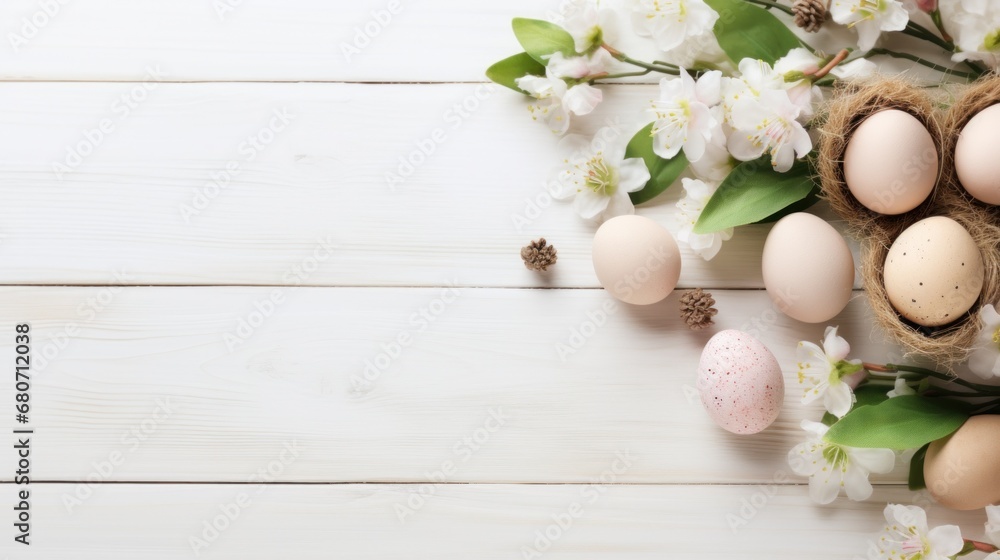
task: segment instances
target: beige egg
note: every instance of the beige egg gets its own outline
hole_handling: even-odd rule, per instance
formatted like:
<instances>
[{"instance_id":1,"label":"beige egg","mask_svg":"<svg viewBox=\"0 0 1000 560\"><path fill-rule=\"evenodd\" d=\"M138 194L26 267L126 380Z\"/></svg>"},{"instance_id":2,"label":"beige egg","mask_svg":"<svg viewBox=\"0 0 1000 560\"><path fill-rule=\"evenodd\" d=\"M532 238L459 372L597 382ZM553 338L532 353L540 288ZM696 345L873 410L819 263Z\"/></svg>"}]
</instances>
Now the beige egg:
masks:
<instances>
[{"instance_id":1,"label":"beige egg","mask_svg":"<svg viewBox=\"0 0 1000 560\"><path fill-rule=\"evenodd\" d=\"M959 510L974 510L1000 502L1000 415L981 415L972 417L951 436L931 443L927 451L924 466L924 475L926 486L936 500L944 506Z\"/></svg>"},{"instance_id":2,"label":"beige egg","mask_svg":"<svg viewBox=\"0 0 1000 560\"><path fill-rule=\"evenodd\" d=\"M962 317L978 299L984 283L984 265L979 248L965 228L950 218L939 216L922 220L907 228L893 243L886 257L883 274L886 293L891 304L903 317L921 326L934 327L948 324Z\"/></svg>"},{"instance_id":3,"label":"beige egg","mask_svg":"<svg viewBox=\"0 0 1000 560\"><path fill-rule=\"evenodd\" d=\"M779 220L770 231L764 246L762 258L763 281L767 292L776 306L789 317L808 323L819 323L829 321L844 309L852 296L854 273L853 257L844 239L831 225L816 216L805 213L793 213Z\"/></svg>"},{"instance_id":4,"label":"beige egg","mask_svg":"<svg viewBox=\"0 0 1000 560\"><path fill-rule=\"evenodd\" d=\"M667 297L675 288L680 276L681 260L678 246L668 230L651 219L634 215L618 216L607 221L599 228L594 238L592 255L595 272L601 285L619 300L632 304L646 305L658 302Z\"/></svg>"},{"instance_id":5,"label":"beige egg","mask_svg":"<svg viewBox=\"0 0 1000 560\"><path fill-rule=\"evenodd\" d=\"M1000 204L1000 137L1000 105L993 105L975 115L965 126L960 133L955 149L955 167L960 183L971 196L983 202L994 205Z\"/></svg>"},{"instance_id":6,"label":"beige egg","mask_svg":"<svg viewBox=\"0 0 1000 560\"><path fill-rule=\"evenodd\" d=\"M845 150L843 166L845 182L854 197L865 207L880 214L895 215L904 213L918 207L931 193L937 181L939 162L938 149L931 135L924 125L911 114L900 110L891 109L878 112L865 119L852 134Z\"/></svg>"}]
</instances>

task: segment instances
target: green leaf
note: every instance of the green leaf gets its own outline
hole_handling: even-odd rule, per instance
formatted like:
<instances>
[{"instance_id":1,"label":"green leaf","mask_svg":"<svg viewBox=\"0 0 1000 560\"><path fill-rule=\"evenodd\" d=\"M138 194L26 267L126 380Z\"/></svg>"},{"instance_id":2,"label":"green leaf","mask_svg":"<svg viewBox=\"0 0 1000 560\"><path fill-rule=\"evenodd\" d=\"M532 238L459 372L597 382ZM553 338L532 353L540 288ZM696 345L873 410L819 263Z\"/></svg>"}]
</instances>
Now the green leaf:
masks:
<instances>
[{"instance_id":1,"label":"green leaf","mask_svg":"<svg viewBox=\"0 0 1000 560\"><path fill-rule=\"evenodd\" d=\"M629 194L633 204L637 205L651 200L666 190L688 166L688 162L682 151L669 160L663 159L654 153L652 131L654 124L650 123L636 134L630 141L627 147L625 155L626 158L635 158L640 157L644 160L651 177L642 190Z\"/></svg>"},{"instance_id":2,"label":"green leaf","mask_svg":"<svg viewBox=\"0 0 1000 560\"><path fill-rule=\"evenodd\" d=\"M821 189L818 185L814 185L813 188L806 197L765 218L753 223L758 224L766 224L775 222L790 214L798 212L802 212L808 209L819 201Z\"/></svg>"},{"instance_id":3,"label":"green leaf","mask_svg":"<svg viewBox=\"0 0 1000 560\"><path fill-rule=\"evenodd\" d=\"M884 386L870 385L862 385L855 390L854 394L856 398L856 402L853 408L858 408L864 406L876 405L888 400L888 391L891 389Z\"/></svg>"},{"instance_id":4,"label":"green leaf","mask_svg":"<svg viewBox=\"0 0 1000 560\"><path fill-rule=\"evenodd\" d=\"M502 60L494 64L487 69L486 75L491 81L514 90L520 93L526 93L517 86L516 80L528 74L537 76L541 76L545 74L545 67L526 53L521 53Z\"/></svg>"},{"instance_id":5,"label":"green leaf","mask_svg":"<svg viewBox=\"0 0 1000 560\"><path fill-rule=\"evenodd\" d=\"M825 412L820 422L827 426L832 426L839 420L836 416L829 412Z\"/></svg>"},{"instance_id":6,"label":"green leaf","mask_svg":"<svg viewBox=\"0 0 1000 560\"><path fill-rule=\"evenodd\" d=\"M796 161L790 170L784 173L774 172L768 155L756 160L741 163L726 178L706 205L694 229L694 233L703 234L761 221L808 197L815 187L811 174L810 166L804 161Z\"/></svg>"},{"instance_id":7,"label":"green leaf","mask_svg":"<svg viewBox=\"0 0 1000 560\"><path fill-rule=\"evenodd\" d=\"M929 444L922 447L915 453L911 459L909 467L908 486L910 490L917 491L926 488L926 484L924 478L924 464L927 451Z\"/></svg>"},{"instance_id":8,"label":"green leaf","mask_svg":"<svg viewBox=\"0 0 1000 560\"><path fill-rule=\"evenodd\" d=\"M560 51L567 57L576 55L574 38L569 33L559 26L546 21L522 18L514 18L512 24L515 36L528 55L540 64L546 65L548 56Z\"/></svg>"},{"instance_id":9,"label":"green leaf","mask_svg":"<svg viewBox=\"0 0 1000 560\"><path fill-rule=\"evenodd\" d=\"M713 29L720 46L733 62L738 64L742 58L760 59L772 65L776 60L786 55L790 50L801 46L800 41L785 24L769 11L761 7L750 4L744 0L705 0L720 16Z\"/></svg>"},{"instance_id":10,"label":"green leaf","mask_svg":"<svg viewBox=\"0 0 1000 560\"><path fill-rule=\"evenodd\" d=\"M960 427L969 417L967 408L956 402L922 397L915 395L894 397L876 405L862 406L853 410L829 429L825 437L828 442L852 447L869 448L885 448L899 450L918 448L935 440L948 436Z\"/></svg>"}]
</instances>

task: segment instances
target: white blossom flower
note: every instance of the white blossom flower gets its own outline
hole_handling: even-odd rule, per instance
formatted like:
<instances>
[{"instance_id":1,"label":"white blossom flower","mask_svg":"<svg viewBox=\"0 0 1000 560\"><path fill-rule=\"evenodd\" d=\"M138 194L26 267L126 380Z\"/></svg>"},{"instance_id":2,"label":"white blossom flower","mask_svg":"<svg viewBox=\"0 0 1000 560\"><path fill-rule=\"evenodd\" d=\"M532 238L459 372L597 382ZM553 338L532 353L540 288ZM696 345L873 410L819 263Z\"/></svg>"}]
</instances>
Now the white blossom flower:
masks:
<instances>
[{"instance_id":1,"label":"white blossom flower","mask_svg":"<svg viewBox=\"0 0 1000 560\"><path fill-rule=\"evenodd\" d=\"M797 347L798 373L798 382L803 390L802 403L807 404L821 398L827 411L840 418L849 412L854 402L853 392L843 378L862 370L861 360L847 360L850 350L850 344L837 334L837 327L828 327L825 331L822 349L812 342L800 341Z\"/></svg>"},{"instance_id":2,"label":"white blossom flower","mask_svg":"<svg viewBox=\"0 0 1000 560\"><path fill-rule=\"evenodd\" d=\"M688 161L696 162L704 155L707 145L715 134L720 133L721 115L716 107L721 101L720 87L721 81L721 71L711 71L704 74L696 81L682 68L678 77L670 78L663 78L660 83L660 99L653 102L650 112L654 114L655 119L652 131L654 136L653 147L655 153L665 159L673 159L682 148Z\"/></svg>"},{"instance_id":3,"label":"white blossom flower","mask_svg":"<svg viewBox=\"0 0 1000 560\"><path fill-rule=\"evenodd\" d=\"M556 78L568 78L572 80L579 80L608 71L615 61L608 51L601 49L587 55L567 57L560 52L556 52L549 57L546 68L547 75Z\"/></svg>"},{"instance_id":4,"label":"white blossom flower","mask_svg":"<svg viewBox=\"0 0 1000 560\"><path fill-rule=\"evenodd\" d=\"M916 395L917 391L910 387L907 383L905 379L897 377L894 383L894 388L886 393L889 398L894 398L900 396Z\"/></svg>"},{"instance_id":5,"label":"white blossom flower","mask_svg":"<svg viewBox=\"0 0 1000 560\"><path fill-rule=\"evenodd\" d=\"M888 449L866 448L854 448L831 443L823 439L829 427L821 423L803 419L801 426L810 436L807 441L799 444L788 453L789 465L796 474L809 477L809 492L812 499L819 504L830 504L843 489L848 498L856 501L865 500L871 496L873 489L868 479L869 473L886 473L892 470L895 462L895 453Z\"/></svg>"},{"instance_id":6,"label":"white blossom flower","mask_svg":"<svg viewBox=\"0 0 1000 560\"><path fill-rule=\"evenodd\" d=\"M901 31L906 28L909 18L907 11L902 2L895 0L834 0L829 8L833 21L857 29L859 50L866 51L871 49L883 31Z\"/></svg>"},{"instance_id":7,"label":"white blossom flower","mask_svg":"<svg viewBox=\"0 0 1000 560\"><path fill-rule=\"evenodd\" d=\"M969 357L968 367L974 373L982 378L987 380L1000 375L1000 316L993 305L989 304L982 307L979 313L979 319L981 327L980 335L972 352Z\"/></svg>"},{"instance_id":8,"label":"white blossom flower","mask_svg":"<svg viewBox=\"0 0 1000 560\"><path fill-rule=\"evenodd\" d=\"M987 521L985 524L986 535L990 542L996 546L1000 546L1000 506L996 505L990 505L985 508L987 516Z\"/></svg>"},{"instance_id":9,"label":"white blossom flower","mask_svg":"<svg viewBox=\"0 0 1000 560\"><path fill-rule=\"evenodd\" d=\"M541 120L549 126L553 133L564 134L569 128L571 114L585 115L591 112L601 101L603 97L601 90L585 83L578 84L571 87L561 78L549 76L539 76L527 75L516 80L518 87L537 99L537 102L527 105L533 120Z\"/></svg>"},{"instance_id":10,"label":"white blossom flower","mask_svg":"<svg viewBox=\"0 0 1000 560\"><path fill-rule=\"evenodd\" d=\"M711 33L719 15L702 0L633 0L632 20L635 31L638 35L652 37L657 47L664 51L669 51L683 44L690 39L704 36Z\"/></svg>"},{"instance_id":11,"label":"white blossom flower","mask_svg":"<svg viewBox=\"0 0 1000 560\"><path fill-rule=\"evenodd\" d=\"M723 123L707 144L703 156L696 161L690 162L690 169L697 178L709 182L722 182L729 174L735 166L735 162L726 146L728 134L725 130L729 127Z\"/></svg>"},{"instance_id":12,"label":"white blossom flower","mask_svg":"<svg viewBox=\"0 0 1000 560\"><path fill-rule=\"evenodd\" d=\"M760 96L738 99L733 106L731 114L731 123L735 131L729 136L728 147L733 156L742 161L754 160L766 154L770 156L772 167L779 172L784 172L790 169L795 159L803 157L812 150L812 141L804 127L797 120L801 112L801 107L792 102L787 92L779 90L760 91Z\"/></svg>"},{"instance_id":13,"label":"white blossom flower","mask_svg":"<svg viewBox=\"0 0 1000 560\"><path fill-rule=\"evenodd\" d=\"M731 239L734 229L730 228L717 232L705 234L697 234L693 232L694 227L708 201L718 188L718 184L708 184L698 179L682 178L682 185L686 196L677 203L679 227L677 235L678 241L685 243L698 255L707 261L715 257L721 248L723 242Z\"/></svg>"},{"instance_id":14,"label":"white blossom flower","mask_svg":"<svg viewBox=\"0 0 1000 560\"><path fill-rule=\"evenodd\" d=\"M949 560L963 549L965 543L958 526L948 525L928 529L925 510L917 506L907 506L896 504L888 504L884 511L886 523L878 540L877 548L881 558L896 560Z\"/></svg>"},{"instance_id":15,"label":"white blossom flower","mask_svg":"<svg viewBox=\"0 0 1000 560\"><path fill-rule=\"evenodd\" d=\"M784 90L785 86L784 77L773 69L771 65L763 61L749 58L743 58L738 65L739 77L724 77L721 81L721 94L727 122L731 122L732 109L737 102L748 98L755 99L764 91L773 90Z\"/></svg>"},{"instance_id":16,"label":"white blossom flower","mask_svg":"<svg viewBox=\"0 0 1000 560\"><path fill-rule=\"evenodd\" d=\"M562 27L573 36L576 51L580 53L586 53L598 48L605 42L614 42L616 37L617 23L617 12L611 9L601 7L601 0L571 0L562 7L563 16L561 20Z\"/></svg>"},{"instance_id":17,"label":"white blossom flower","mask_svg":"<svg viewBox=\"0 0 1000 560\"><path fill-rule=\"evenodd\" d=\"M960 52L955 53L952 58L956 61L971 60L980 60L995 68L1000 66L1000 0L942 0L939 5L943 17L949 24Z\"/></svg>"},{"instance_id":18,"label":"white blossom flower","mask_svg":"<svg viewBox=\"0 0 1000 560\"><path fill-rule=\"evenodd\" d=\"M789 51L787 55L774 62L773 71L781 77L787 90L803 90L788 95L794 100L810 94L805 90L813 90L812 96L822 98L816 93L820 90L812 85L812 81L809 77L815 74L828 63L830 59L824 59L804 48L797 48ZM830 74L841 79L865 78L874 75L877 70L877 64L865 58L858 58L852 61L836 65L830 70ZM804 111L808 108L803 106Z\"/></svg>"},{"instance_id":19,"label":"white blossom flower","mask_svg":"<svg viewBox=\"0 0 1000 560\"><path fill-rule=\"evenodd\" d=\"M593 140L577 135L566 136L560 143L560 149L571 154L557 172L555 183L552 193L553 197L559 199L573 198L574 209L583 217L590 220L603 221L612 217L634 213L634 207L628 194L642 189L651 177L642 158L624 158L626 143L618 140L619 135L611 127L605 127L596 134Z\"/></svg>"}]
</instances>

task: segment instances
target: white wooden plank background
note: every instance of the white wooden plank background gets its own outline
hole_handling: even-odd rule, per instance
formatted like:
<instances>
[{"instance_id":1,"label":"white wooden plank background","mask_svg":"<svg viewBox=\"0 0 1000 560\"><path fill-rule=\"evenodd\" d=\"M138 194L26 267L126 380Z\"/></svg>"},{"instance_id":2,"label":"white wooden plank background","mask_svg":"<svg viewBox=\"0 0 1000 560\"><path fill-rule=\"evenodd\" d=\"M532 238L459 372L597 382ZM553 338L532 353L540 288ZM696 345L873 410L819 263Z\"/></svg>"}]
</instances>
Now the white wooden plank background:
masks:
<instances>
[{"instance_id":1,"label":"white wooden plank background","mask_svg":"<svg viewBox=\"0 0 1000 560\"><path fill-rule=\"evenodd\" d=\"M835 507L813 507L800 488L761 486L639 486L607 485L596 481L588 485L442 485L421 490L413 485L321 485L317 486L257 485L107 485L72 511L64 505L63 496L76 490L70 484L40 485L35 505L40 535L39 557L108 560L200 558L294 558L303 560L337 558L383 559L387 558L502 559L536 557L563 559L622 558L631 560L676 559L741 559L862 558L878 529L873 527L885 501L906 501L909 493L902 489L879 489L872 502L839 504ZM963 523L970 538L982 538L983 529L975 512L949 512L939 507L930 509L931 523ZM240 512L217 536L204 526L223 514L221 508ZM396 508L419 503L415 495L426 500L400 522ZM1 493L5 503L13 500L9 491ZM578 516L569 524L565 520L571 511ZM244 508L235 507L242 493Z\"/></svg>"},{"instance_id":2,"label":"white wooden plank background","mask_svg":"<svg viewBox=\"0 0 1000 560\"><path fill-rule=\"evenodd\" d=\"M0 182L0 333L28 320L35 331L34 428L33 541L30 550L0 538L0 558L197 558L188 541L244 490L253 500L201 556L212 558L519 558L556 516L581 501L583 516L544 553L545 558L839 558L863 555L887 500L930 506L934 522L962 524L968 536L981 537L982 513L955 514L901 488L905 465L880 478L873 501L816 507L784 462L803 417L819 417L818 408L799 406L791 390L776 426L755 437L735 437L713 426L691 391L698 354L709 333L688 333L677 318L676 297L648 309L620 306L576 349L571 337L611 301L597 286L588 255L594 228L557 203L527 214L558 154L555 138L528 120L522 97L481 83L486 65L518 50L508 26L512 16L542 17L559 3L408 1L362 52L345 58L343 47L390 1L8 0L0 5ZM710 264L684 251L681 285L713 288L721 310L717 327L750 330L774 350L791 381L795 341L819 338L823 326L805 326L776 314L762 288L758 260L768 226L743 227ZM605 103L575 130L588 134L609 121L632 134L655 85L607 87ZM898 360L868 319L862 292L835 322L865 360ZM525 271L516 252L528 240L543 235L558 246L561 262L545 277ZM401 184L390 186L385 176L439 129L444 138ZM381 372L364 381L364 369L402 334L413 340ZM670 227L677 188L639 211ZM259 327L239 332L240 324L277 291L280 300ZM623 452L635 460L607 486L594 486ZM427 503L401 524L394 508L418 497ZM12 468L0 472L4 508L13 502ZM247 136L271 137L275 138L250 156ZM728 523L762 499L737 532ZM12 338L0 335L0 355L12 355ZM439 298L448 285L460 294L449 304ZM0 377L0 395L12 394L11 378ZM247 337L230 349L224 335ZM0 428L12 429L12 418L0 414Z\"/></svg>"}]
</instances>

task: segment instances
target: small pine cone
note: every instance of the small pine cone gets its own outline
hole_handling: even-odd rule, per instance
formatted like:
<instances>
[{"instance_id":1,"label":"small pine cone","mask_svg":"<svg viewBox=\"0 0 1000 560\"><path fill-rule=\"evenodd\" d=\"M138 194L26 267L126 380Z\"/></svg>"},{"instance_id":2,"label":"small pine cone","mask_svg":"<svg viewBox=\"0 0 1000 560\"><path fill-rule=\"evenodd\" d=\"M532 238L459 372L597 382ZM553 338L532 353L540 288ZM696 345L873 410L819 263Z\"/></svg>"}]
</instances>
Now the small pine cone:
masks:
<instances>
[{"instance_id":1,"label":"small pine cone","mask_svg":"<svg viewBox=\"0 0 1000 560\"><path fill-rule=\"evenodd\" d=\"M794 0L791 8L794 15L794 24L808 32L813 33L818 31L827 18L827 9L826 0Z\"/></svg>"},{"instance_id":2,"label":"small pine cone","mask_svg":"<svg viewBox=\"0 0 1000 560\"><path fill-rule=\"evenodd\" d=\"M710 293L699 288L684 293L680 299L681 316L690 330L700 330L714 324L712 317L716 315L718 311L714 307L715 301Z\"/></svg>"},{"instance_id":3,"label":"small pine cone","mask_svg":"<svg viewBox=\"0 0 1000 560\"><path fill-rule=\"evenodd\" d=\"M548 267L555 264L557 260L557 252L555 248L547 243L543 237L536 241L532 241L529 245L522 248L520 254L526 266L529 270L540 271L546 271Z\"/></svg>"}]
</instances>

